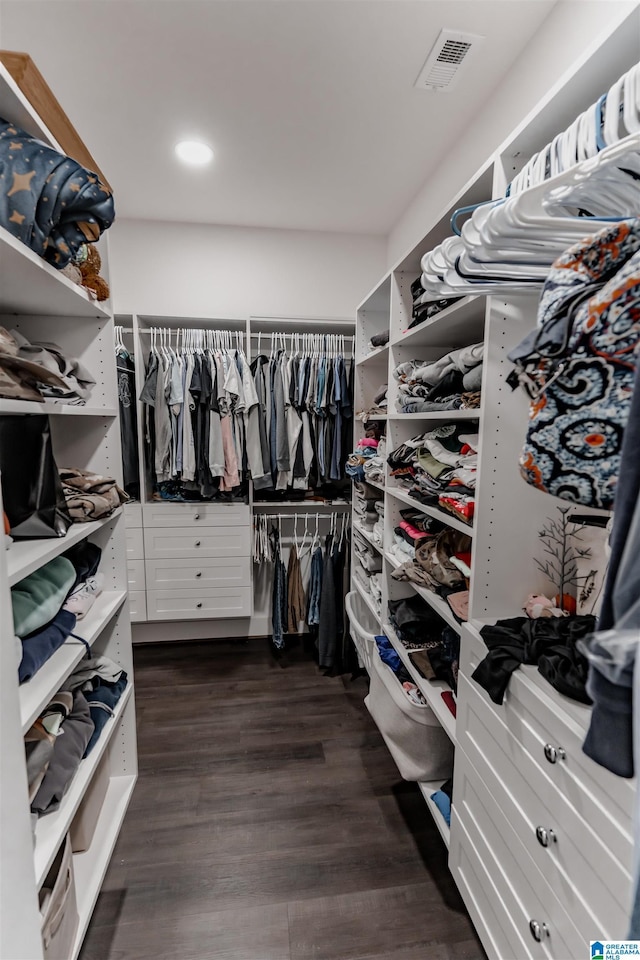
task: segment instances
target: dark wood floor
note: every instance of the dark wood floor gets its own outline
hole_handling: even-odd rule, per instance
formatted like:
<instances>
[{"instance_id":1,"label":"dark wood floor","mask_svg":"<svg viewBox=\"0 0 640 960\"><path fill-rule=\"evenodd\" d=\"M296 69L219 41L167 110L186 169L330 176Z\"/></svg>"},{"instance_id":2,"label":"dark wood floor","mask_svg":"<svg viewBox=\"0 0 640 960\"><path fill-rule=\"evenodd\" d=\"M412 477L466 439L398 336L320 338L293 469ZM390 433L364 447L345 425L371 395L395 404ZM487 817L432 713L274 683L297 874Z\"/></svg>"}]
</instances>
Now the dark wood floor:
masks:
<instances>
[{"instance_id":1,"label":"dark wood floor","mask_svg":"<svg viewBox=\"0 0 640 960\"><path fill-rule=\"evenodd\" d=\"M138 647L135 654L140 776L81 954L81 960L427 960L480 960L484 955L447 867L446 850L417 787L402 780L363 704L367 681L324 677L300 650L285 670L273 662L263 640L245 643L192 643Z\"/></svg>"}]
</instances>

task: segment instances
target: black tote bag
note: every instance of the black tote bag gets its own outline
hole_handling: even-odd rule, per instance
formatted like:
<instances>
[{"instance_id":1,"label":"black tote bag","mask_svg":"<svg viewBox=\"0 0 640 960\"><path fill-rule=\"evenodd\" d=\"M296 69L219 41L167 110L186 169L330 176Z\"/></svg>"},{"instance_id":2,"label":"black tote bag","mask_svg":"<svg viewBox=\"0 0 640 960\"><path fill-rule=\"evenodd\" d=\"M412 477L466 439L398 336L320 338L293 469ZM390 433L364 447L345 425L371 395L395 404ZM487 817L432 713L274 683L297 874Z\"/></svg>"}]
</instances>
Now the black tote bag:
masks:
<instances>
[{"instance_id":1,"label":"black tote bag","mask_svg":"<svg viewBox=\"0 0 640 960\"><path fill-rule=\"evenodd\" d=\"M53 454L49 418L45 415L0 415L0 479L2 487L3 506L9 520L11 536L15 539L30 539L64 537L72 522L66 504L58 471Z\"/></svg>"}]
</instances>

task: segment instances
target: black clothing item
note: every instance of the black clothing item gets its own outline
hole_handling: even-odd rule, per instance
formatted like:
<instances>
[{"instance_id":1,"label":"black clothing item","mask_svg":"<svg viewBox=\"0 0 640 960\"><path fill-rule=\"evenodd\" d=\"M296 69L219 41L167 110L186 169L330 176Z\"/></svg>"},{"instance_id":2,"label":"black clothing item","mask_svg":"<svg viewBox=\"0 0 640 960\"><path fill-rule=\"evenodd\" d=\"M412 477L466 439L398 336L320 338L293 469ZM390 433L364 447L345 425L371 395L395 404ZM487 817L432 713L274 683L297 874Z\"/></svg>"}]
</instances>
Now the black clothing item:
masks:
<instances>
[{"instance_id":1,"label":"black clothing item","mask_svg":"<svg viewBox=\"0 0 640 960\"><path fill-rule=\"evenodd\" d=\"M72 564L76 572L76 579L70 591L78 584L95 575L98 569L102 553L102 549L95 544L87 540L83 540L70 548L63 554Z\"/></svg>"},{"instance_id":2,"label":"black clothing item","mask_svg":"<svg viewBox=\"0 0 640 960\"><path fill-rule=\"evenodd\" d=\"M452 797L453 783L453 779L448 779L439 789L448 796L451 801Z\"/></svg>"},{"instance_id":3,"label":"black clothing item","mask_svg":"<svg viewBox=\"0 0 640 960\"><path fill-rule=\"evenodd\" d=\"M388 343L390 335L389 329L384 331L371 337L370 340L373 347L380 347L385 345Z\"/></svg>"},{"instance_id":4,"label":"black clothing item","mask_svg":"<svg viewBox=\"0 0 640 960\"><path fill-rule=\"evenodd\" d=\"M94 725L86 697L77 689L73 694L73 705L71 711L62 724L61 734L56 737L49 766L42 782L31 804L31 811L41 816L57 810L77 770L94 730Z\"/></svg>"},{"instance_id":5,"label":"black clothing item","mask_svg":"<svg viewBox=\"0 0 640 960\"><path fill-rule=\"evenodd\" d=\"M441 680L449 684L453 691L457 691L457 681L460 650L460 637L450 626L444 626L440 640L440 644L427 651L436 679Z\"/></svg>"},{"instance_id":6,"label":"black clothing item","mask_svg":"<svg viewBox=\"0 0 640 960\"><path fill-rule=\"evenodd\" d=\"M499 621L494 625L488 625L482 628L481 635L490 652L472 674L472 678L488 692L494 703L501 704L512 673L522 664L538 664L539 671L555 689L567 696L587 704L592 703L585 689L587 674L587 659L576 650L575 642L593 632L596 619L592 616L575 616L571 617L531 619L520 617Z\"/></svg>"},{"instance_id":7,"label":"black clothing item","mask_svg":"<svg viewBox=\"0 0 640 960\"><path fill-rule=\"evenodd\" d=\"M429 605L417 596L388 603L389 616L399 638L402 642L419 643L424 646L428 641L440 638L443 623Z\"/></svg>"},{"instance_id":8,"label":"black clothing item","mask_svg":"<svg viewBox=\"0 0 640 960\"><path fill-rule=\"evenodd\" d=\"M139 485L139 465L137 435L137 416L135 374L135 366L130 356L118 353L116 360L120 420L122 457L123 465L123 487L130 496L138 499L140 494Z\"/></svg>"}]
</instances>

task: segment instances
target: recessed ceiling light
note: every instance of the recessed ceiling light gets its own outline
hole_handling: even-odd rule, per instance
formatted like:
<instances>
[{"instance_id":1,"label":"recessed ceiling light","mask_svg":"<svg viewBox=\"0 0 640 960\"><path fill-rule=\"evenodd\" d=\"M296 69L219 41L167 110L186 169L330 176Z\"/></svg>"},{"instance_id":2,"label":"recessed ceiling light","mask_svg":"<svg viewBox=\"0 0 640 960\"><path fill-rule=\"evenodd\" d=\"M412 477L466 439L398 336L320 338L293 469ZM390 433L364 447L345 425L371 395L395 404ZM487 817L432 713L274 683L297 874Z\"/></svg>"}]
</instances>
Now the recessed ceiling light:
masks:
<instances>
[{"instance_id":1,"label":"recessed ceiling light","mask_svg":"<svg viewBox=\"0 0 640 960\"><path fill-rule=\"evenodd\" d=\"M213 159L213 151L211 147L204 143L199 141L181 141L175 145L175 151L180 160L187 164L197 166L202 166L208 164Z\"/></svg>"}]
</instances>

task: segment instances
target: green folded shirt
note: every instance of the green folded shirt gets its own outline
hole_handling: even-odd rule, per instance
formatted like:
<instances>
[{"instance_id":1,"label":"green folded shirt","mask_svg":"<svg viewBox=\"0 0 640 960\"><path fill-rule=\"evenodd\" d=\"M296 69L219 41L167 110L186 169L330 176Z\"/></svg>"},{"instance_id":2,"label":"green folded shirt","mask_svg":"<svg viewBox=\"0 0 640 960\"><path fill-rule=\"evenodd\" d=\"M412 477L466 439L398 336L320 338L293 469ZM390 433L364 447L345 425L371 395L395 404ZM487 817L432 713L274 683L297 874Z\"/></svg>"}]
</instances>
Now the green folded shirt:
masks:
<instances>
[{"instance_id":1,"label":"green folded shirt","mask_svg":"<svg viewBox=\"0 0 640 960\"><path fill-rule=\"evenodd\" d=\"M76 572L71 562L65 557L57 557L18 583L11 589L14 629L15 634L22 638L38 630L51 621L59 611L76 579Z\"/></svg>"}]
</instances>

